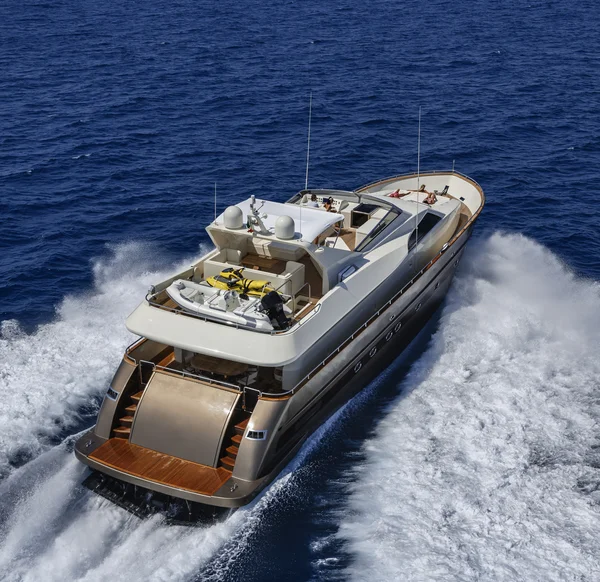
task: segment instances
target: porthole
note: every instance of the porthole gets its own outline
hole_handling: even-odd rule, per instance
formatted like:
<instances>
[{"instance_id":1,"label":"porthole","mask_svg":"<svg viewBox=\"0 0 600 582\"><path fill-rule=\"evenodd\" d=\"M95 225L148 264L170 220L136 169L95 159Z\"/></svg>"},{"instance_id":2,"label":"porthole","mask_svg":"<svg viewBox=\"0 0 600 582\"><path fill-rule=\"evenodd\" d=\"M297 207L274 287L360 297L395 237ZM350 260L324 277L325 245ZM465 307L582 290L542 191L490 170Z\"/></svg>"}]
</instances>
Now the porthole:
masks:
<instances>
[{"instance_id":1,"label":"porthole","mask_svg":"<svg viewBox=\"0 0 600 582\"><path fill-rule=\"evenodd\" d=\"M362 367L362 362L358 362L355 366L354 369L354 373L358 373Z\"/></svg>"},{"instance_id":2,"label":"porthole","mask_svg":"<svg viewBox=\"0 0 600 582\"><path fill-rule=\"evenodd\" d=\"M390 341L393 335L393 332L391 331L389 332L388 333L385 338L386 341Z\"/></svg>"},{"instance_id":3,"label":"porthole","mask_svg":"<svg viewBox=\"0 0 600 582\"><path fill-rule=\"evenodd\" d=\"M435 289L438 289L440 285L440 282L438 281L435 286Z\"/></svg>"},{"instance_id":4,"label":"porthole","mask_svg":"<svg viewBox=\"0 0 600 582\"><path fill-rule=\"evenodd\" d=\"M422 304L423 303L420 303L416 306L415 311L417 311L421 308Z\"/></svg>"},{"instance_id":5,"label":"porthole","mask_svg":"<svg viewBox=\"0 0 600 582\"><path fill-rule=\"evenodd\" d=\"M372 358L377 352L377 347L373 347L370 351L368 356Z\"/></svg>"},{"instance_id":6,"label":"porthole","mask_svg":"<svg viewBox=\"0 0 600 582\"><path fill-rule=\"evenodd\" d=\"M454 264L456 266L458 266L459 262L459 260L456 260Z\"/></svg>"},{"instance_id":7,"label":"porthole","mask_svg":"<svg viewBox=\"0 0 600 582\"><path fill-rule=\"evenodd\" d=\"M396 316L395 314L391 314L389 318L389 320L390 322L394 320Z\"/></svg>"},{"instance_id":8,"label":"porthole","mask_svg":"<svg viewBox=\"0 0 600 582\"><path fill-rule=\"evenodd\" d=\"M402 325L402 324L403 323L399 322L395 325L394 330L394 332L398 332L400 329Z\"/></svg>"}]
</instances>

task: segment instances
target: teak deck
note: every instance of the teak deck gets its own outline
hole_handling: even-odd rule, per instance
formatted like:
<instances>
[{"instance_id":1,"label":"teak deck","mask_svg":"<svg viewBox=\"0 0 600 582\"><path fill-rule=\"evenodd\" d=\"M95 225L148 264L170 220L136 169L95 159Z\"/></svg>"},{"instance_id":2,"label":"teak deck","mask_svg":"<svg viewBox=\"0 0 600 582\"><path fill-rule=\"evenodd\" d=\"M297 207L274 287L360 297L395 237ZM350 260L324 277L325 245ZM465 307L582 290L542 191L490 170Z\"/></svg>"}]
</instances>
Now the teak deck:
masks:
<instances>
[{"instance_id":1,"label":"teak deck","mask_svg":"<svg viewBox=\"0 0 600 582\"><path fill-rule=\"evenodd\" d=\"M91 454L90 458L102 464L135 476L168 486L208 495L212 495L231 477L231 472L221 467L215 468L202 465L161 453L130 443L126 439L111 438Z\"/></svg>"}]
</instances>

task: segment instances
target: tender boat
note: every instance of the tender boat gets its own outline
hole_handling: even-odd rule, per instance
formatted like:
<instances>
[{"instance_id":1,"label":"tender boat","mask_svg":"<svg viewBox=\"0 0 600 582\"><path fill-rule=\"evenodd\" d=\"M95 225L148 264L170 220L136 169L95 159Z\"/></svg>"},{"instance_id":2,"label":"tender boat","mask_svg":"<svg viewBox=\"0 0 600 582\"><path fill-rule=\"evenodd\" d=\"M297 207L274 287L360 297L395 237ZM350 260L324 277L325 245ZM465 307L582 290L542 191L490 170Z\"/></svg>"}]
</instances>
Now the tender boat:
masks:
<instances>
[{"instance_id":1,"label":"tender boat","mask_svg":"<svg viewBox=\"0 0 600 582\"><path fill-rule=\"evenodd\" d=\"M206 229L216 248L183 271L151 287L145 299L126 320L127 329L141 338L128 347L105 396L96 425L76 442L75 454L93 470L85 485L140 515L155 508L183 521L246 505L272 481L316 428L363 387L409 344L443 300L476 221L484 205L484 195L478 183L456 172L432 172L391 177L351 191L304 189L285 203L250 198L226 209Z\"/></svg>"}]
</instances>

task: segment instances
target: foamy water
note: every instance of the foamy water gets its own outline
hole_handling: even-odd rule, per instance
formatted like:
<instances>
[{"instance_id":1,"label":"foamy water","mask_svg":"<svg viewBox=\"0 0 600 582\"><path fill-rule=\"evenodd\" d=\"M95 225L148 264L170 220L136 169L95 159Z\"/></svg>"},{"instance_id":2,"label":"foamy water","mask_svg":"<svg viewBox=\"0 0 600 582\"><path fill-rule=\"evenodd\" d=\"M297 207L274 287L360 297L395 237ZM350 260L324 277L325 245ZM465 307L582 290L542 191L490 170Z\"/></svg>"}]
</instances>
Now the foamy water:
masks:
<instances>
[{"instance_id":1,"label":"foamy water","mask_svg":"<svg viewBox=\"0 0 600 582\"><path fill-rule=\"evenodd\" d=\"M135 337L126 330L124 323L126 317L142 299L150 283L155 282L169 273L156 272L152 266L156 264L151 248L137 243L129 243L112 248L109 257L93 263L94 287L90 293L65 298L57 310L56 320L41 326L32 334L23 333L16 321L4 321L0 329L0 388L3 398L0 408L0 479L11 471L11 460L19 456L31 458L47 449L49 438L76 427L83 412L95 410L105 392L125 348Z\"/></svg>"},{"instance_id":2,"label":"foamy water","mask_svg":"<svg viewBox=\"0 0 600 582\"><path fill-rule=\"evenodd\" d=\"M93 582L122 579L126 576L128 580L174 581L194 579L200 571L202 580L229 580L240 555L248 549L265 512L274 510L277 500L291 493L295 487L294 472L314 450L322 437L344 412L340 411L309 440L296 457L269 488L250 505L237 511L224 521L206 527L186 527L166 525L159 516L141 520L81 487L87 469L73 457L70 446L76 437L72 437L12 473L0 486L0 495L7 509L0 529L0 579L19 581L49 581L79 580Z\"/></svg>"},{"instance_id":3,"label":"foamy water","mask_svg":"<svg viewBox=\"0 0 600 582\"><path fill-rule=\"evenodd\" d=\"M600 288L597 283L577 279L552 253L525 237L496 234L486 241L474 243L449 296L438 330L425 354L415 364L402 386L402 396L389 408L373 436L362 448L367 460L357 466L347 486L349 496L340 512L338 537L352 557L343 578L358 580L598 580L600 573L598 538L600 531L600 359Z\"/></svg>"},{"instance_id":4,"label":"foamy water","mask_svg":"<svg viewBox=\"0 0 600 582\"><path fill-rule=\"evenodd\" d=\"M597 283L578 280L548 251L524 237L496 235L472 248L452 289L436 335L401 386L403 395L385 412L374 436L363 445L366 462L356 456L354 472L335 518L339 526L337 537L352 558L342 577L357 580L591 580L600 567L597 555L597 535L600 530L600 469L597 402L600 365L595 360L600 347L600 295ZM0 578L8 580L134 580L234 580L237 564L251 546L266 512L277 510L277 501L288 497L296 485L294 474L327 432L369 396L367 391L327 423L309 442L277 481L257 501L216 525L198 528L168 527L157 517L142 521L80 487L87 470L71 454L72 436L53 448L47 438L75 425L92 397L101 396L129 337L122 320L137 303L149 283L164 275L149 267L138 245L115 248L114 257L95 265L95 289L88 295L65 299L54 322L27 336L8 324L1 344L7 402L1 412L0 441L5 478L0 485ZM338 568L338 556L326 554L336 541L328 538L314 543L317 571L324 576ZM26 450L32 460L16 470L7 462L15 450ZM27 387L36 384L36 395L27 396ZM57 392L59 383L70 387Z\"/></svg>"},{"instance_id":5,"label":"foamy water","mask_svg":"<svg viewBox=\"0 0 600 582\"><path fill-rule=\"evenodd\" d=\"M146 520L141 520L81 487L87 468L75 459L71 448L78 435L68 436L59 446L52 446L51 438L78 425L83 411L103 395L125 347L133 338L125 329L123 320L139 302L149 284L165 277L169 273L156 271L150 251L140 244L128 244L113 248L110 258L94 263L94 289L89 294L66 298L59 308L55 321L42 326L32 334L24 334L14 322L5 322L0 342L1 380L5 397L0 413L0 500L0 579L20 581L119 580L126 574L129 580L173 581L194 578L202 567L211 563L204 579L223 580L235 565L236 557L245 550L263 514L283 492L294 486L292 476L295 469L318 443L324 428L312 438L272 486L252 504L215 525L198 528L167 526L159 516ZM18 452L26 456L29 461L17 469L10 461Z\"/></svg>"}]
</instances>

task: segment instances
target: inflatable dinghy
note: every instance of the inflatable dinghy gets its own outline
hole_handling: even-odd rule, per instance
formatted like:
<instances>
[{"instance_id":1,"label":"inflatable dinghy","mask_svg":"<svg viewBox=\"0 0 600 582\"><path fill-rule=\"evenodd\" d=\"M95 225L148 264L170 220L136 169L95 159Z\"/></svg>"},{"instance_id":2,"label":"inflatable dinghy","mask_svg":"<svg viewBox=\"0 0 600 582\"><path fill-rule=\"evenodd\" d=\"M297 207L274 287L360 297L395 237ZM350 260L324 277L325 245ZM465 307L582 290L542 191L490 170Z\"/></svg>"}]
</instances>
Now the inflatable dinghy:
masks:
<instances>
[{"instance_id":1,"label":"inflatable dinghy","mask_svg":"<svg viewBox=\"0 0 600 582\"><path fill-rule=\"evenodd\" d=\"M259 331L269 332L277 329L285 329L287 320L291 310L284 305L280 295L274 292L279 298L278 304L282 307L285 316L282 320L281 313L275 318L269 301L263 306L264 301L257 297L243 296L235 290L224 290L187 280L177 279L166 290L169 297L182 308L186 311L200 315L213 320L249 328Z\"/></svg>"}]
</instances>

